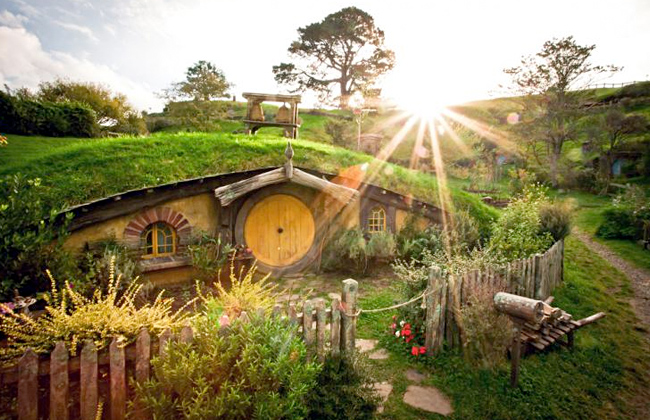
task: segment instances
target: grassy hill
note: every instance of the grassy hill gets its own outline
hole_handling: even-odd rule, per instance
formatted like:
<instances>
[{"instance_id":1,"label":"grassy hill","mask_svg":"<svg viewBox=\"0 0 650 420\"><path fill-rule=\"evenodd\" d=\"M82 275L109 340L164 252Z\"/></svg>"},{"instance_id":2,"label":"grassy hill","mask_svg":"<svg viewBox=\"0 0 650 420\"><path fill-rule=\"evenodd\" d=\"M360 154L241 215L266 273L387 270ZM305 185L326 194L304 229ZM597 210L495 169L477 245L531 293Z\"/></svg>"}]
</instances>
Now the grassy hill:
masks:
<instances>
[{"instance_id":1,"label":"grassy hill","mask_svg":"<svg viewBox=\"0 0 650 420\"><path fill-rule=\"evenodd\" d=\"M287 140L276 135L260 134L254 137L241 134L219 133L159 133L146 138L132 137L89 139L9 136L9 146L0 150L0 176L19 173L29 177L40 177L47 190L48 201L62 207L74 205L128 190L213 174L280 165L284 162L283 152ZM376 177L365 180L382 187L438 205L438 185L435 177L395 165L378 161L371 156L323 143L299 139L294 144L296 165L332 173L337 173L346 168L365 163L369 164L368 173L377 173ZM451 195L456 206L467 210L485 227L496 214L495 210L483 204L475 197L451 186Z\"/></svg>"}]
</instances>

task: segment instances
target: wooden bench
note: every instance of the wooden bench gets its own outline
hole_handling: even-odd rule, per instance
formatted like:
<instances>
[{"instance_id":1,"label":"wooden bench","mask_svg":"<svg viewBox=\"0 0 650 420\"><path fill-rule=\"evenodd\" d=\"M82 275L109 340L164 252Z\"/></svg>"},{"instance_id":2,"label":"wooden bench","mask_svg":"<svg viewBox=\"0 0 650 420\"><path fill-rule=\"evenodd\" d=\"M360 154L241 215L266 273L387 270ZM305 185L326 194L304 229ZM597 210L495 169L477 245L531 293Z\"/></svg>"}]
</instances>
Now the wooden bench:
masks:
<instances>
[{"instance_id":1,"label":"wooden bench","mask_svg":"<svg viewBox=\"0 0 650 420\"><path fill-rule=\"evenodd\" d=\"M284 128L286 136L291 138L296 139L298 135L298 129L300 128L300 124L294 123L283 123L271 121L264 121L246 120L242 121L247 125L246 134L255 134L260 128L265 127L277 127Z\"/></svg>"}]
</instances>

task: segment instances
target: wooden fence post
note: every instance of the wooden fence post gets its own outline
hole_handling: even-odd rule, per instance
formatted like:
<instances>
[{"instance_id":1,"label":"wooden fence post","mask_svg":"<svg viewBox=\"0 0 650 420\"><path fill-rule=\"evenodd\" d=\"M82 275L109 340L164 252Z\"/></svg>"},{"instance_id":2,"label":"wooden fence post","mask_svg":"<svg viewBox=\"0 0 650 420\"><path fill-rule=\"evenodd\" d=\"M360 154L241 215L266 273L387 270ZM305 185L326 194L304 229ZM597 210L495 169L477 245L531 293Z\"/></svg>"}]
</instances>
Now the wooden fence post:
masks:
<instances>
[{"instance_id":1,"label":"wooden fence post","mask_svg":"<svg viewBox=\"0 0 650 420\"><path fill-rule=\"evenodd\" d=\"M21 358L19 362L18 402L18 416L19 420L37 420L38 416L38 374L39 358L33 350L29 347Z\"/></svg>"},{"instance_id":2,"label":"wooden fence post","mask_svg":"<svg viewBox=\"0 0 650 420\"><path fill-rule=\"evenodd\" d=\"M312 354L313 336L312 330L313 326L313 308L311 300L306 300L303 304L303 339L307 348L308 353Z\"/></svg>"},{"instance_id":3,"label":"wooden fence post","mask_svg":"<svg viewBox=\"0 0 650 420\"><path fill-rule=\"evenodd\" d=\"M440 308L439 304L440 298L440 291L436 289L440 281L440 267L433 267L430 271L429 275L426 300L426 308L425 339L425 344L427 355L432 356L434 351L434 347L437 340L436 336L438 331L438 327L440 322Z\"/></svg>"},{"instance_id":4,"label":"wooden fence post","mask_svg":"<svg viewBox=\"0 0 650 420\"><path fill-rule=\"evenodd\" d=\"M126 388L125 355L125 350L119 343L117 338L114 337L109 347L109 362L110 384L110 408L111 420L124 420L126 412Z\"/></svg>"},{"instance_id":5,"label":"wooden fence post","mask_svg":"<svg viewBox=\"0 0 650 420\"><path fill-rule=\"evenodd\" d=\"M96 346L92 340L86 340L80 355L80 415L82 420L92 420L96 417L98 405L98 358Z\"/></svg>"},{"instance_id":6,"label":"wooden fence post","mask_svg":"<svg viewBox=\"0 0 650 420\"><path fill-rule=\"evenodd\" d=\"M548 280L543 278L542 271L541 261L542 255L536 254L532 257L533 259L534 285L534 297L537 299L543 299L546 297L542 296L544 293L544 282Z\"/></svg>"},{"instance_id":7,"label":"wooden fence post","mask_svg":"<svg viewBox=\"0 0 650 420\"><path fill-rule=\"evenodd\" d=\"M330 332L331 350L333 355L337 355L340 354L341 348L341 319L340 302L338 298L333 298L331 305L331 315Z\"/></svg>"},{"instance_id":8,"label":"wooden fence post","mask_svg":"<svg viewBox=\"0 0 650 420\"><path fill-rule=\"evenodd\" d=\"M50 363L50 420L68 420L69 416L68 405L69 386L68 365L69 356L64 341L58 341L54 350L51 354Z\"/></svg>"},{"instance_id":9,"label":"wooden fence post","mask_svg":"<svg viewBox=\"0 0 650 420\"><path fill-rule=\"evenodd\" d=\"M343 309L342 317L341 336L341 347L344 352L353 352L355 348L355 339L356 331L358 282L352 279L347 279L343 281L343 287L342 300L341 304Z\"/></svg>"},{"instance_id":10,"label":"wooden fence post","mask_svg":"<svg viewBox=\"0 0 650 420\"><path fill-rule=\"evenodd\" d=\"M326 323L325 302L323 298L318 298L314 300L314 305L316 312L316 339L317 353L318 357L321 362L324 360L325 354L325 333Z\"/></svg>"},{"instance_id":11,"label":"wooden fence post","mask_svg":"<svg viewBox=\"0 0 650 420\"><path fill-rule=\"evenodd\" d=\"M150 335L146 328L141 328L136 341L135 379L137 383L142 384L149 379L150 375L151 343ZM136 400L135 409L135 418L139 420L145 420L151 417L140 401Z\"/></svg>"}]
</instances>

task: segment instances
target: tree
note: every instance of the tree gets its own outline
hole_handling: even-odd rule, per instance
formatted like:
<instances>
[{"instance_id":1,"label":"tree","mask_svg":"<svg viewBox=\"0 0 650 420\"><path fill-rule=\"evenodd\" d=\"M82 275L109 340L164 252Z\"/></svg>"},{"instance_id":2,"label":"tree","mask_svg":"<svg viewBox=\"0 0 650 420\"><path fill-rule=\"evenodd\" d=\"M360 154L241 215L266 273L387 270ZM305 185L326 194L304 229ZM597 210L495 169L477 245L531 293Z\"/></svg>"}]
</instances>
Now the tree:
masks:
<instances>
[{"instance_id":1,"label":"tree","mask_svg":"<svg viewBox=\"0 0 650 420\"><path fill-rule=\"evenodd\" d=\"M638 114L627 115L618 107L610 107L605 113L597 116L593 122L589 134L591 139L599 149L605 164L603 169L608 183L612 176L612 167L614 155L629 138L633 136L645 133L650 126L646 117Z\"/></svg>"},{"instance_id":2,"label":"tree","mask_svg":"<svg viewBox=\"0 0 650 420\"><path fill-rule=\"evenodd\" d=\"M209 101L213 99L229 97L228 90L233 86L226 79L225 74L213 64L209 62L201 60L196 63L186 71L186 80L184 81L172 84L170 88L163 91L163 96L171 101L175 101L181 99L192 99L195 101Z\"/></svg>"},{"instance_id":3,"label":"tree","mask_svg":"<svg viewBox=\"0 0 650 420\"><path fill-rule=\"evenodd\" d=\"M523 121L532 127L527 133L546 143L550 164L550 177L553 185L558 186L558 165L564 143L575 136L577 117L584 105L585 97L582 91L597 75L616 72L619 68L612 65L594 65L589 60L596 45L581 46L577 44L572 36L546 41L543 45L541 51L534 55L522 57L520 65L503 71L511 77L511 92L524 97L526 112Z\"/></svg>"},{"instance_id":4,"label":"tree","mask_svg":"<svg viewBox=\"0 0 650 420\"><path fill-rule=\"evenodd\" d=\"M43 82L39 86L36 96L40 101L59 103L66 102L78 102L86 105L96 112L97 123L114 131L132 134L142 134L147 131L144 121L138 112L129 104L126 95L119 93L114 93L108 88L101 85L87 82L78 82L62 79L58 79L52 82Z\"/></svg>"},{"instance_id":5,"label":"tree","mask_svg":"<svg viewBox=\"0 0 650 420\"><path fill-rule=\"evenodd\" d=\"M391 70L394 65L394 52L384 47L384 32L375 26L374 19L367 13L355 7L349 7L327 16L321 21L298 29L299 39L293 42L288 50L292 62L273 66L273 72L278 83L293 86L293 92L312 90L318 93L322 101L332 98L334 86L338 85L338 100L341 108L346 108L349 96L356 91L363 92L373 87L379 77Z\"/></svg>"}]
</instances>

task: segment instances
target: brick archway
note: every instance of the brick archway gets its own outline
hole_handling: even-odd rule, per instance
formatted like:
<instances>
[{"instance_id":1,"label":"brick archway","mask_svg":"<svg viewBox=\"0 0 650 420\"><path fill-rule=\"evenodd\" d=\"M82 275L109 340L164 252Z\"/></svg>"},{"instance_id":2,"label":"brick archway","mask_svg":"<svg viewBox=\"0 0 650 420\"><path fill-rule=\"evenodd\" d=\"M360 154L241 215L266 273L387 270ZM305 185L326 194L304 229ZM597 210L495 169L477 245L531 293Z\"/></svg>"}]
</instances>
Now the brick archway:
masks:
<instances>
[{"instance_id":1,"label":"brick archway","mask_svg":"<svg viewBox=\"0 0 650 420\"><path fill-rule=\"evenodd\" d=\"M129 222L124 231L124 239L128 245L135 248L139 248L141 244L141 236L145 229L150 225L157 222L163 222L168 224L175 229L178 242L177 245L177 253L185 248L189 242L191 235L192 228L188 220L180 213L168 207L156 207L140 213Z\"/></svg>"}]
</instances>

